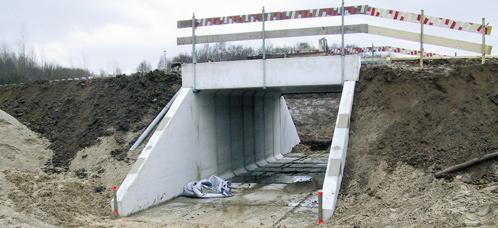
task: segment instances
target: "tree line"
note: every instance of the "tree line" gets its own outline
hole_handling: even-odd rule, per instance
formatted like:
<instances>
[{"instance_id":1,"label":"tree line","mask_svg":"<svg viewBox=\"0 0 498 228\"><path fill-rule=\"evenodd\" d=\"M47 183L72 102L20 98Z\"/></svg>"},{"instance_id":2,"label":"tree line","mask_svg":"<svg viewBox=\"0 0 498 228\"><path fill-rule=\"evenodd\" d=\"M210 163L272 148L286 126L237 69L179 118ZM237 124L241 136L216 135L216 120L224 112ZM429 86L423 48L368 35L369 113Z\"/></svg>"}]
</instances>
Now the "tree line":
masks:
<instances>
[{"instance_id":1,"label":"tree line","mask_svg":"<svg viewBox=\"0 0 498 228\"><path fill-rule=\"evenodd\" d=\"M4 46L0 48L0 84L8 84L39 80L49 80L80 77L86 77L90 75L89 71L85 69L64 67L54 64L45 63L41 64L37 62L33 54L27 54L24 50L16 52L10 50Z\"/></svg>"},{"instance_id":2,"label":"tree line","mask_svg":"<svg viewBox=\"0 0 498 228\"><path fill-rule=\"evenodd\" d=\"M10 50L6 46L0 47L0 84L9 84L29 81L74 78L96 76L86 69L62 67L56 64L42 63L37 62L34 54L28 54L22 47L16 52ZM205 44L196 50L197 63L241 60L261 57L262 51L263 50L241 45L227 45L224 43L218 43L214 44ZM137 73L143 75L155 69L167 71L171 71L172 65L176 63L192 63L192 58L191 53L181 53L168 60L165 55L161 56L156 67L145 60L139 63L136 69ZM286 55L298 53L318 51L316 47L308 43L297 43L296 45L290 46L275 47L270 45L266 47L266 55ZM113 74L122 74L120 69L117 67ZM101 70L98 76L107 76L108 74Z\"/></svg>"}]
</instances>

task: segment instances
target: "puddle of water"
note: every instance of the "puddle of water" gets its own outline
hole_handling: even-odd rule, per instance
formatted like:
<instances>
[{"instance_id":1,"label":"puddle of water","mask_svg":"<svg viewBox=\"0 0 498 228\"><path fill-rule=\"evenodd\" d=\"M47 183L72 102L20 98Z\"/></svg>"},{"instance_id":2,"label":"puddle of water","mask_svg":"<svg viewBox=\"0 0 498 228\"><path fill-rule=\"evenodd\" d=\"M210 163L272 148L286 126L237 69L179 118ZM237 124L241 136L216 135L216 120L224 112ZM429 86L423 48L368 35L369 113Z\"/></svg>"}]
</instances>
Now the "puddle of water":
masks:
<instances>
[{"instance_id":1,"label":"puddle of water","mask_svg":"<svg viewBox=\"0 0 498 228\"><path fill-rule=\"evenodd\" d=\"M297 176L281 174L278 174L274 175L267 179L272 183L276 183L289 184L305 182L310 182L314 179L310 176L304 175L295 175Z\"/></svg>"},{"instance_id":2,"label":"puddle of water","mask_svg":"<svg viewBox=\"0 0 498 228\"><path fill-rule=\"evenodd\" d=\"M237 176L230 179L231 182L236 183L249 183L272 184L289 184L305 182L310 182L314 181L312 176L304 175L289 175L283 174L263 175L265 174L259 175L255 175L247 174L245 175Z\"/></svg>"}]
</instances>

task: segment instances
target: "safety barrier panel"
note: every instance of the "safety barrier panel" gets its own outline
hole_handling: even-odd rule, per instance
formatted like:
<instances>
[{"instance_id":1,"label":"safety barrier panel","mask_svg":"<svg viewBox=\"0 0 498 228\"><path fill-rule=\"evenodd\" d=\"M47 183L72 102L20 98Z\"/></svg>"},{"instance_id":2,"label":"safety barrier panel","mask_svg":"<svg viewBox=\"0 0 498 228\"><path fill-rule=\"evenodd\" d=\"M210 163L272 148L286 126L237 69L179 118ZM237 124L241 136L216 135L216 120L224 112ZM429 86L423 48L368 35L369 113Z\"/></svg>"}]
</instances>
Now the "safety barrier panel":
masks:
<instances>
[{"instance_id":1,"label":"safety barrier panel","mask_svg":"<svg viewBox=\"0 0 498 228\"><path fill-rule=\"evenodd\" d=\"M417 42L421 42L422 39L424 43L473 52L481 53L483 48L483 44L464 41L431 35L421 35L418 33L365 24L357 24L353 25L348 25L344 26L345 34L361 33L365 33L400 39ZM265 31L265 39L292 37L341 34L341 26L329 26L325 27L318 27L294 29L275 30ZM238 41L262 39L263 37L262 32L247 32L243 33L224 34L196 36L196 43L209 43L233 41ZM176 39L179 45L192 44L192 37L180 37ZM486 54L490 54L492 50L492 46L484 45L484 51Z\"/></svg>"},{"instance_id":2,"label":"safety barrier panel","mask_svg":"<svg viewBox=\"0 0 498 228\"><path fill-rule=\"evenodd\" d=\"M420 33L415 33L375 26L368 26L367 32L362 32L419 42L420 46L419 54L420 58L420 67L423 67L423 59L428 56L424 53L424 43L428 43L441 46L481 53L481 63L484 64L486 60L486 54L490 54L492 47L486 45L486 35L491 35L492 25L486 24L484 16L481 23L476 23L424 15L424 10L421 10L420 14L373 7L367 5L351 6L344 7L344 0L341 7L287 11L265 12L264 7L261 13L196 19L194 14L191 20L182 20L177 23L177 28L192 28L192 37L181 37L176 40L179 45L186 44L192 44L193 63L196 64L195 51L195 44L243 40L261 39L263 50L262 56L265 60L265 38L274 38L304 36L328 34L341 34L341 55L345 55L344 44L344 34L349 33L358 33L358 31L347 31L344 21L344 16L349 15L366 15L400 21L420 24ZM294 19L311 18L335 16L342 16L341 27L329 27L323 31L317 31L318 28L296 29L265 31L265 22ZM227 34L212 36L204 36L196 37L195 31L197 27L231 24L246 23L251 23L254 22L262 22L262 32L254 32ZM424 26L435 26L449 29L457 31L463 31L481 34L482 38L481 44L472 43L453 39L449 39L441 37L424 35Z\"/></svg>"},{"instance_id":3,"label":"safety barrier panel","mask_svg":"<svg viewBox=\"0 0 498 228\"><path fill-rule=\"evenodd\" d=\"M401 21L416 23L420 23L422 16L421 14L400 11L389 9L385 9L363 5L356 6L348 6L344 7L345 15L365 15ZM274 21L294 19L311 18L335 16L341 16L341 7L333 7L331 8L324 8L301 10L268 12L264 13L266 20L264 21ZM479 23L468 22L426 15L422 23L426 25L446 28L456 30L477 33L481 33L485 32L486 35L491 35L492 26L484 26ZM255 14L251 14L227 16L196 19L195 27L219 25L244 23L261 22L263 19L263 13L259 13ZM177 28L187 28L192 27L192 20L182 20L177 23Z\"/></svg>"}]
</instances>

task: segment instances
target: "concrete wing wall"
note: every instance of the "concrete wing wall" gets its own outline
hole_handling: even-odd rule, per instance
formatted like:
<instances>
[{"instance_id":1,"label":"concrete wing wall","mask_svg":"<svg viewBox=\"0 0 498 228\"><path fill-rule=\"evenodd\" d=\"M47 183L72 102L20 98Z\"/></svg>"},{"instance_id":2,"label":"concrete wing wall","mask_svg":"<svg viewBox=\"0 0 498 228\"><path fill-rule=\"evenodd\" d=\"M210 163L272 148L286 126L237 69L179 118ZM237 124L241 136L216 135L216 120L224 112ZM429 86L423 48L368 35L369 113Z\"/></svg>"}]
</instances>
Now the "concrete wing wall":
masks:
<instances>
[{"instance_id":1,"label":"concrete wing wall","mask_svg":"<svg viewBox=\"0 0 498 228\"><path fill-rule=\"evenodd\" d=\"M326 174L324 180L322 191L323 191L323 218L326 220L330 219L334 211L335 210L344 170L348 146L350 122L354 95L355 81L346 81L344 84L343 91L341 97L337 118L330 150Z\"/></svg>"},{"instance_id":2,"label":"concrete wing wall","mask_svg":"<svg viewBox=\"0 0 498 228\"><path fill-rule=\"evenodd\" d=\"M281 142L280 154L285 154L290 152L294 146L300 143L300 141L297 130L292 119L291 115L285 100L283 96L280 99L280 114L282 119L281 120L282 125L281 128L281 138L282 136Z\"/></svg>"},{"instance_id":3,"label":"concrete wing wall","mask_svg":"<svg viewBox=\"0 0 498 228\"><path fill-rule=\"evenodd\" d=\"M192 103L193 103L194 96L190 89L182 88L172 106L159 125L123 182L120 187L117 193L118 205L118 211L121 216L125 216L144 209L174 197L181 193L183 185L192 180L196 179L196 162L198 162L198 145L192 136L195 135L194 128Z\"/></svg>"}]
</instances>

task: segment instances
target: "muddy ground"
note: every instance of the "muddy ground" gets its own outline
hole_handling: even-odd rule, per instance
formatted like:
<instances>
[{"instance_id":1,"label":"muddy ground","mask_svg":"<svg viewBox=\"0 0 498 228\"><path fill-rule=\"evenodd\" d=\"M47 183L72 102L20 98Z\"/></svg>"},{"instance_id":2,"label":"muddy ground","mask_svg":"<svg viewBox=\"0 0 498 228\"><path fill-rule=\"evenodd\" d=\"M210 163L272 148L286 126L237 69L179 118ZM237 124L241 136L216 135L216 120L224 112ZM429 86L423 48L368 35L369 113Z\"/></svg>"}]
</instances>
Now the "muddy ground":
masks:
<instances>
[{"instance_id":1,"label":"muddy ground","mask_svg":"<svg viewBox=\"0 0 498 228\"><path fill-rule=\"evenodd\" d=\"M498 191L496 159L447 175L443 178L435 178L434 173L447 167L498 150L498 64L490 64L483 66L467 62L437 61L420 70L409 63L396 63L392 65L363 67L355 96L346 169L338 207L334 218L329 225L364 226L412 226L421 225L453 227L482 225L495 226L498 219ZM108 203L109 185L120 182L139 152L124 153L148 122L166 103L180 85L177 78L164 75L149 75L141 77L124 77L86 81L45 82L0 88L0 108L18 119L29 128L50 141L48 148L53 150L54 166L69 171L58 174L45 173L35 169L3 171L7 185L8 210L1 210L0 221L6 221L10 224L47 225L82 225L97 221L96 225L107 225L110 209ZM338 103L337 95L331 94L287 95L286 99L301 137L308 145L322 148L329 144ZM142 225L165 224L146 216L130 219ZM188 222L192 225L220 225L194 220ZM78 197L75 190L81 189L89 197ZM112 220L114 226L126 225L125 221ZM28 218L12 216L12 210ZM38 205L33 211L28 205ZM91 212L91 208L102 208ZM69 207L71 201L75 207ZM313 225L311 217L309 226Z\"/></svg>"}]
</instances>

